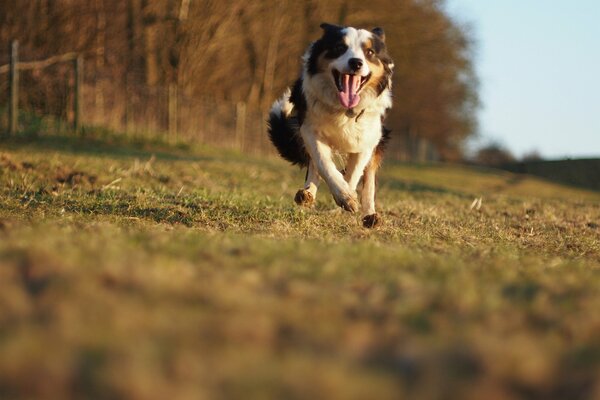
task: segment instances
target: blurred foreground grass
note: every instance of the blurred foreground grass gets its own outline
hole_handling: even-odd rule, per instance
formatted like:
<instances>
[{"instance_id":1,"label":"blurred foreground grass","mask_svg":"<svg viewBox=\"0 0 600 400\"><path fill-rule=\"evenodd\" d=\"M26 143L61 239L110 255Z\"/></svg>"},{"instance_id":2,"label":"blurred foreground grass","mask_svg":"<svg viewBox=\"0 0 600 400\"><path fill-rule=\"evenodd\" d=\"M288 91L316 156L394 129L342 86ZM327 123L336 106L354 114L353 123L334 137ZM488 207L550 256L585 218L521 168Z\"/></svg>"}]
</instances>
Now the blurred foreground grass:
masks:
<instances>
[{"instance_id":1,"label":"blurred foreground grass","mask_svg":"<svg viewBox=\"0 0 600 400\"><path fill-rule=\"evenodd\" d=\"M371 232L360 227L360 218L338 211L323 185L314 210L295 208L291 199L304 174L275 158L255 158L213 149L131 144L52 137L32 141L5 141L0 144L0 398L254 399L275 398L422 399L465 398L582 399L600 396L600 194L573 189L507 173L450 166L384 165L378 196L384 227ZM484 200L479 211L468 207L479 196Z\"/></svg>"}]
</instances>

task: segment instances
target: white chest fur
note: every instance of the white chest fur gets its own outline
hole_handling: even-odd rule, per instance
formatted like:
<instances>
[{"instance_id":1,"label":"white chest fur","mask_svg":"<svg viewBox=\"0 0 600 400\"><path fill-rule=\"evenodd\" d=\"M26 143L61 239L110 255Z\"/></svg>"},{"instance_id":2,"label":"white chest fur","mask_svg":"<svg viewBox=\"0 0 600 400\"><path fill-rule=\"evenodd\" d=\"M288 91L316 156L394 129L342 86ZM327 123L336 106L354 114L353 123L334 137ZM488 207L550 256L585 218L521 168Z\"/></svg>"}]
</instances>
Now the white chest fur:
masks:
<instances>
[{"instance_id":1,"label":"white chest fur","mask_svg":"<svg viewBox=\"0 0 600 400\"><path fill-rule=\"evenodd\" d=\"M339 152L350 153L359 153L373 150L380 140L382 135L381 116L392 106L391 95L389 88L379 95L367 87L361 94L361 101L353 111L357 114L351 117L346 114L347 110L340 107L335 87L331 83L325 74L318 74L312 77L305 74L303 89L308 107L302 129L308 129L317 137Z\"/></svg>"},{"instance_id":2,"label":"white chest fur","mask_svg":"<svg viewBox=\"0 0 600 400\"><path fill-rule=\"evenodd\" d=\"M366 111L359 117L355 116L348 116L342 113L333 114L324 110L317 110L318 107L314 107L308 115L304 123L317 137L336 150L345 153L359 153L372 149L379 143L382 134L381 125L381 118L380 114Z\"/></svg>"}]
</instances>

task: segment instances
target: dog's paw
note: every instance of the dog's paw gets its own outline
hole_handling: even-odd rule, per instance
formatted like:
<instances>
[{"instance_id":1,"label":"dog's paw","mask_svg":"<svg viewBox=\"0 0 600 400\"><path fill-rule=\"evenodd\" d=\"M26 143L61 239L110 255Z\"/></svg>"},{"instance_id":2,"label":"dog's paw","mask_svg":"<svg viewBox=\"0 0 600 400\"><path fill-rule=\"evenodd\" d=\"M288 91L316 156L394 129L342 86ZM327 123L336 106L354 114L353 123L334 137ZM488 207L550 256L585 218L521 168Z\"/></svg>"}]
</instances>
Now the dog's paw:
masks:
<instances>
[{"instance_id":1,"label":"dog's paw","mask_svg":"<svg viewBox=\"0 0 600 400\"><path fill-rule=\"evenodd\" d=\"M366 228L372 229L380 225L381 223L381 219L376 212L375 214L368 215L362 218L363 226Z\"/></svg>"},{"instance_id":2,"label":"dog's paw","mask_svg":"<svg viewBox=\"0 0 600 400\"><path fill-rule=\"evenodd\" d=\"M334 197L336 204L346 211L353 213L359 210L359 203L356 196L357 195L343 194L337 197Z\"/></svg>"},{"instance_id":3,"label":"dog's paw","mask_svg":"<svg viewBox=\"0 0 600 400\"><path fill-rule=\"evenodd\" d=\"M313 194L309 191L305 189L300 189L296 194L294 198L294 200L298 205L307 207L311 207L314 203L314 198Z\"/></svg>"}]
</instances>

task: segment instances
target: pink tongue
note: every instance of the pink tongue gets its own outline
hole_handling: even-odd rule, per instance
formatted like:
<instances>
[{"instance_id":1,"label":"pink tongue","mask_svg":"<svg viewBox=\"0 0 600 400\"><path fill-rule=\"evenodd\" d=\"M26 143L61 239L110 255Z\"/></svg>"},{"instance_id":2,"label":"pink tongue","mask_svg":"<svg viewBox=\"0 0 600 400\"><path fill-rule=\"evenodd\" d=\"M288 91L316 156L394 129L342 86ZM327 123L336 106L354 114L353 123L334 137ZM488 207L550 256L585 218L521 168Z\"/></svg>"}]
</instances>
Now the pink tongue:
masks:
<instances>
[{"instance_id":1,"label":"pink tongue","mask_svg":"<svg viewBox=\"0 0 600 400\"><path fill-rule=\"evenodd\" d=\"M361 77L354 75L343 74L342 77L342 90L338 94L340 102L345 108L354 108L360 102L360 97L357 93L359 89L360 85Z\"/></svg>"}]
</instances>

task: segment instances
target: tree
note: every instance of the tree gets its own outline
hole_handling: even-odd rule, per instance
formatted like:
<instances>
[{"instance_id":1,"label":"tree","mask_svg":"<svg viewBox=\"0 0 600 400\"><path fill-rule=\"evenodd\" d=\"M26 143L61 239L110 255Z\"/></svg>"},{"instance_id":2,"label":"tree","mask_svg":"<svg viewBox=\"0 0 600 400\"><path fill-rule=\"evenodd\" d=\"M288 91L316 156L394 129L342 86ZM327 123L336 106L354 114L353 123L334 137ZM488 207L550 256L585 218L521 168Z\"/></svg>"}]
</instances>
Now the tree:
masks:
<instances>
[{"instance_id":1,"label":"tree","mask_svg":"<svg viewBox=\"0 0 600 400\"><path fill-rule=\"evenodd\" d=\"M108 92L139 86L162 87L177 83L180 92L193 97L206 97L233 102L244 101L252 108L264 110L299 75L302 55L311 41L321 36L319 24L324 21L368 28L385 27L390 52L395 62L394 87L395 105L387 121L396 136L425 138L436 147L443 159L454 160L461 156L463 140L477 130L476 111L479 105L478 81L473 69L473 39L469 30L450 18L444 11L444 0L372 0L367 3L352 0L304 1L299 2L263 0L248 2L237 0L95 0L91 2L73 2L69 0L16 0L0 3L0 46L7 49L9 41L17 37L27 58L34 59L69 51L83 52L86 57L86 76L93 79L94 86ZM43 76L23 83L38 87L48 79ZM50 103L55 99L50 85L44 99ZM114 96L105 103L117 108L119 99Z\"/></svg>"},{"instance_id":2,"label":"tree","mask_svg":"<svg viewBox=\"0 0 600 400\"><path fill-rule=\"evenodd\" d=\"M510 151L500 144L494 142L479 149L476 153L474 159L475 163L480 165L491 166L499 166L510 163L515 162L515 158Z\"/></svg>"}]
</instances>

